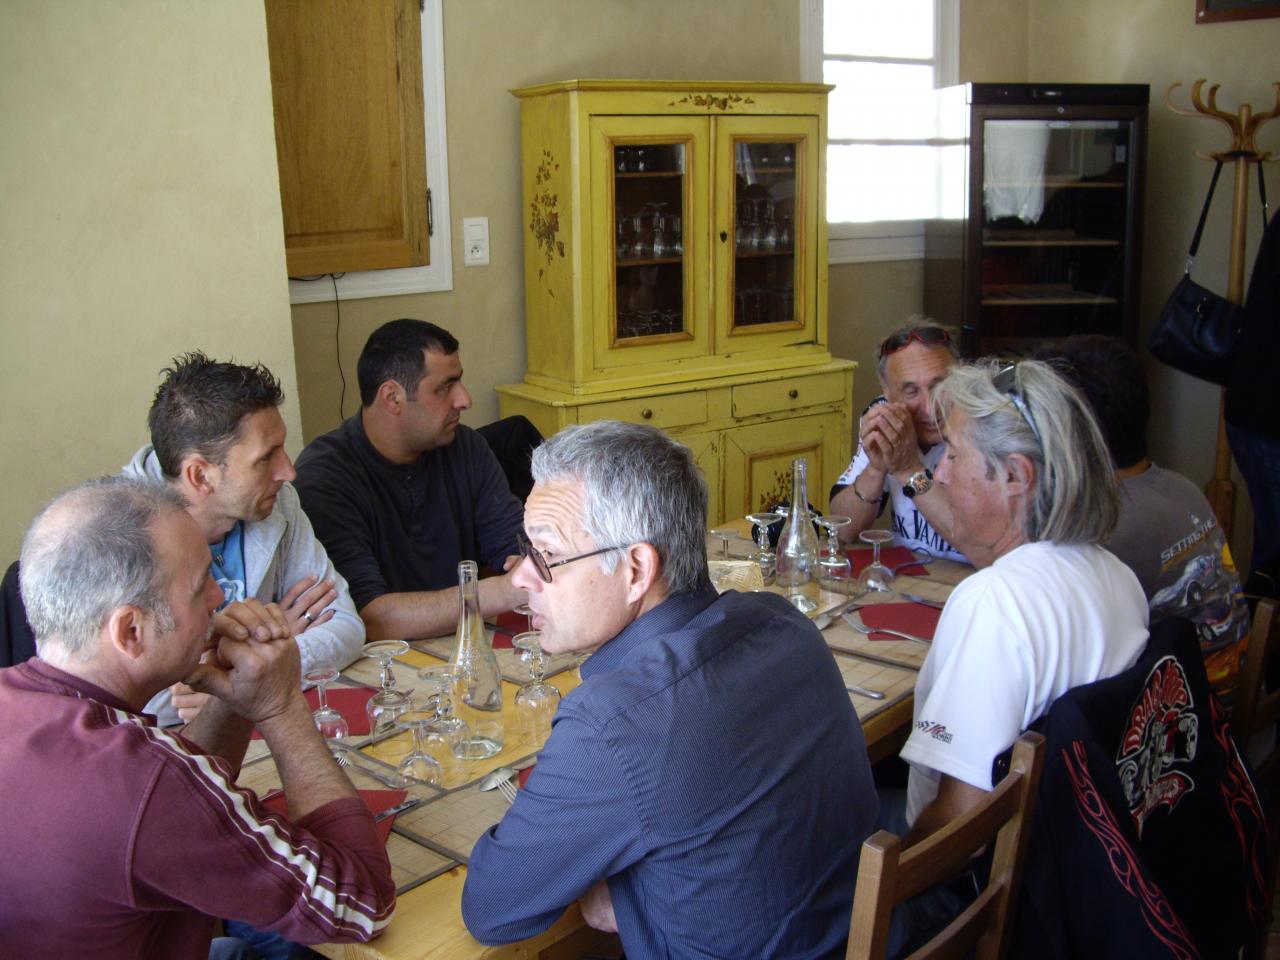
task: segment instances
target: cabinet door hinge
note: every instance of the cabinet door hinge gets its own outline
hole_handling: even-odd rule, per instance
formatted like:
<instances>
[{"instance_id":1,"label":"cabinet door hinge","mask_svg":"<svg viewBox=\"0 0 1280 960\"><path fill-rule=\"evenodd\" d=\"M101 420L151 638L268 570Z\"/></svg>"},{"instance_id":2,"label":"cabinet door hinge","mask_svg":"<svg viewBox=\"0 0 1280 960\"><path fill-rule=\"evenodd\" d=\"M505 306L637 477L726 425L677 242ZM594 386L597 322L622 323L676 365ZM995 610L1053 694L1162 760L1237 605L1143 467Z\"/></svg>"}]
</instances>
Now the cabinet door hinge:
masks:
<instances>
[{"instance_id":1,"label":"cabinet door hinge","mask_svg":"<svg viewBox=\"0 0 1280 960\"><path fill-rule=\"evenodd\" d=\"M432 199L432 192L430 188L427 188L426 195L426 207L427 215L428 237L434 236L434 225Z\"/></svg>"}]
</instances>

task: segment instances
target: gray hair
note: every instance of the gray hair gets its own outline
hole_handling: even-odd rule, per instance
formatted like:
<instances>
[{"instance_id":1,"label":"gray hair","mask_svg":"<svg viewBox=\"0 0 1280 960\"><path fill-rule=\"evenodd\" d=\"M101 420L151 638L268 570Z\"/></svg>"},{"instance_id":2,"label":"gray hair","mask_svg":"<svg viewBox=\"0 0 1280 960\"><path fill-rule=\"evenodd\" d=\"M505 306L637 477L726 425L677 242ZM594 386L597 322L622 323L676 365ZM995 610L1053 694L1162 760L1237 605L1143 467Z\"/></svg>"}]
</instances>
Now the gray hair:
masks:
<instances>
[{"instance_id":1,"label":"gray hair","mask_svg":"<svg viewBox=\"0 0 1280 960\"><path fill-rule=\"evenodd\" d=\"M608 420L566 427L532 452L531 473L538 484L567 480L581 482L585 492L584 529L600 547L644 542L654 547L661 559L661 577L669 593L691 592L709 585L705 542L706 532L707 485L689 449L653 427ZM602 570L614 572L619 558L615 551L598 557Z\"/></svg>"},{"instance_id":2,"label":"gray hair","mask_svg":"<svg viewBox=\"0 0 1280 960\"><path fill-rule=\"evenodd\" d=\"M876 370L879 381L884 384L886 380L887 360L896 350L885 353L885 347L890 341L909 337L912 333L924 330L941 331L946 333L948 340L937 344L923 344L930 349L946 350L953 363L959 359L959 331L951 326L935 322L932 318L922 314L912 314L904 324L886 334L877 344L876 355Z\"/></svg>"},{"instance_id":3,"label":"gray hair","mask_svg":"<svg viewBox=\"0 0 1280 960\"><path fill-rule=\"evenodd\" d=\"M1020 361L1005 376L1010 378L1009 390L1003 393L992 381L1010 365L992 360L954 366L934 393L934 412L945 433L948 414L959 408L969 419L965 435L983 457L990 475L999 476L1003 487L1005 474L1001 467L1015 454L1023 454L1037 465L1035 494L1028 499L1023 522L1026 542L1049 541L1066 544L1098 544L1107 541L1119 516L1119 499L1108 447L1087 403L1070 383L1043 361Z\"/></svg>"},{"instance_id":4,"label":"gray hair","mask_svg":"<svg viewBox=\"0 0 1280 960\"><path fill-rule=\"evenodd\" d=\"M20 590L39 653L55 659L92 656L92 641L113 609L131 604L156 615L161 631L173 630L174 623L166 597L169 574L159 566L150 526L164 514L185 509L181 497L167 485L154 481L112 476L91 480L62 494L49 503L34 520L22 543L20 566Z\"/></svg>"}]
</instances>

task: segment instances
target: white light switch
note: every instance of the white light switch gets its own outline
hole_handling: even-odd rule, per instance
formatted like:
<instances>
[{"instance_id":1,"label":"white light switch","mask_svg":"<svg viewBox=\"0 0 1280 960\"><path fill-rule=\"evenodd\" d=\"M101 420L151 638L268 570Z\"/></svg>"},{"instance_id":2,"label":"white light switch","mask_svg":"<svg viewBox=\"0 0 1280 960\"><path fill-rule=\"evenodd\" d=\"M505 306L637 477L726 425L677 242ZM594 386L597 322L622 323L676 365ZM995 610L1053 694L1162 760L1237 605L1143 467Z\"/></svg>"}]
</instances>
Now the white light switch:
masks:
<instances>
[{"instance_id":1,"label":"white light switch","mask_svg":"<svg viewBox=\"0 0 1280 960\"><path fill-rule=\"evenodd\" d=\"M487 217L468 217L462 219L464 244L464 265L469 266L489 264L489 225Z\"/></svg>"}]
</instances>

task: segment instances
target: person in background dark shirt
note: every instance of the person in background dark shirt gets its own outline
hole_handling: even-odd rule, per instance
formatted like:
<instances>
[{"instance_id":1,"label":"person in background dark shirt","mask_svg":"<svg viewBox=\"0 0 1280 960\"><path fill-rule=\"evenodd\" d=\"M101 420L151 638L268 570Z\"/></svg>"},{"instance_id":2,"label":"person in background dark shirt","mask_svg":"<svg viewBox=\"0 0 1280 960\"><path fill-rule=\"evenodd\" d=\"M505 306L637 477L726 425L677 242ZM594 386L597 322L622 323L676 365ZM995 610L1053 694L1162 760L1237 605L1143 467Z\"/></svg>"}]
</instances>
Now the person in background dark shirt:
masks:
<instances>
[{"instance_id":1,"label":"person in background dark shirt","mask_svg":"<svg viewBox=\"0 0 1280 960\"><path fill-rule=\"evenodd\" d=\"M371 640L437 636L454 628L458 614L457 564L469 559L503 572L514 562L523 511L486 440L458 421L472 401L464 385L457 340L444 329L421 320L401 319L384 324L369 337L356 367L363 408L337 429L312 441L298 458L296 486L302 505L339 572L345 577ZM524 601L524 593L512 586L509 574L482 579L480 586L481 613L492 616Z\"/></svg>"}]
</instances>

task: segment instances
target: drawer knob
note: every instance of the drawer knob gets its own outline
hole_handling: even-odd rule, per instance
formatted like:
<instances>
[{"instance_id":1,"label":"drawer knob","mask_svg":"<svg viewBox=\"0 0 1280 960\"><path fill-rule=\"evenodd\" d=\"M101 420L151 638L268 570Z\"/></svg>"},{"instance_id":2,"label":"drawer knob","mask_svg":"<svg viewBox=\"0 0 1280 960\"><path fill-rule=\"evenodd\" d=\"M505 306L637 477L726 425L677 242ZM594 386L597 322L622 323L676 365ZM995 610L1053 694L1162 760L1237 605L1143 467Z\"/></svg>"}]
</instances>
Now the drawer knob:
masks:
<instances>
[{"instance_id":1,"label":"drawer knob","mask_svg":"<svg viewBox=\"0 0 1280 960\"><path fill-rule=\"evenodd\" d=\"M642 419L648 420L652 418L653 414L652 409L646 407L641 410L641 415Z\"/></svg>"},{"instance_id":2,"label":"drawer knob","mask_svg":"<svg viewBox=\"0 0 1280 960\"><path fill-rule=\"evenodd\" d=\"M793 388L788 391L788 397L793 400L797 399L799 394L797 389Z\"/></svg>"}]
</instances>

